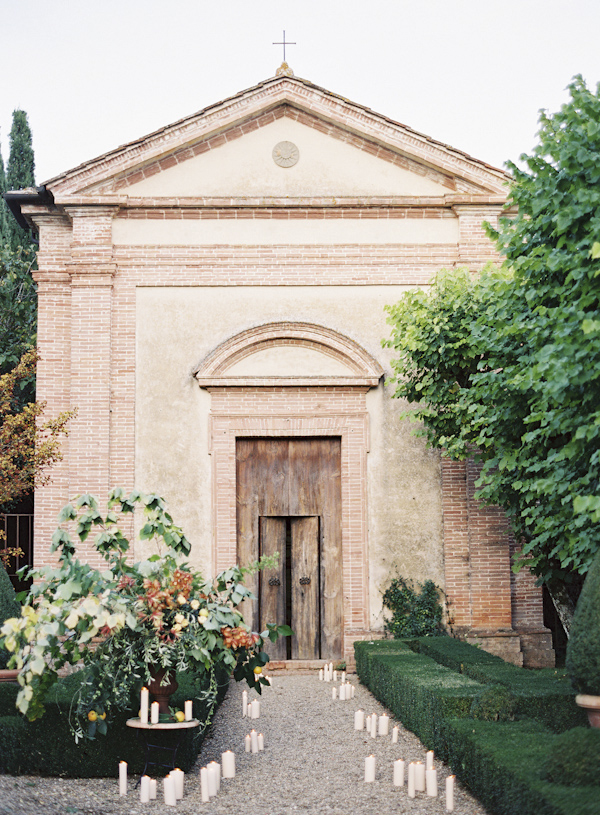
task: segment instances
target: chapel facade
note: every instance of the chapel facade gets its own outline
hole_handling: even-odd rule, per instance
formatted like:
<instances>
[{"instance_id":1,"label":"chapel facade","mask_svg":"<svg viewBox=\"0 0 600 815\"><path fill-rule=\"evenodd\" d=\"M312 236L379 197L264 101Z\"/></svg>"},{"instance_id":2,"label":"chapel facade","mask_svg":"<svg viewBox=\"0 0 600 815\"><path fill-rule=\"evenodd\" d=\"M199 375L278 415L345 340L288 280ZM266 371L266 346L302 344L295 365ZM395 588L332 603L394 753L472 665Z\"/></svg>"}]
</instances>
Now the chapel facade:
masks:
<instances>
[{"instance_id":1,"label":"chapel facade","mask_svg":"<svg viewBox=\"0 0 600 815\"><path fill-rule=\"evenodd\" d=\"M52 471L52 482L36 491L35 564L51 563L50 542L59 509L77 493L93 493L103 500L114 486L160 493L192 544L191 563L206 575L278 550L279 566L253 581L257 600L248 612L254 629L268 621L289 622L297 633L290 646L279 645L272 658L300 660L351 658L353 641L382 634L382 593L395 573L420 582L430 578L445 590L452 631L517 663L552 664L550 633L543 627L541 593L527 571L511 574L509 529L501 511L479 506L474 498L475 464L447 461L414 437L386 383L391 353L380 344L389 334L384 307L399 300L407 289L426 285L439 268L465 265L475 271L497 257L481 222L496 223L506 199L506 173L296 76L284 65L277 76L52 179L39 188L9 194L12 210L39 233L37 282L39 302L37 391L49 415L77 407L62 461ZM101 566L93 547L78 556ZM138 540L133 556L148 554Z\"/></svg>"}]
</instances>

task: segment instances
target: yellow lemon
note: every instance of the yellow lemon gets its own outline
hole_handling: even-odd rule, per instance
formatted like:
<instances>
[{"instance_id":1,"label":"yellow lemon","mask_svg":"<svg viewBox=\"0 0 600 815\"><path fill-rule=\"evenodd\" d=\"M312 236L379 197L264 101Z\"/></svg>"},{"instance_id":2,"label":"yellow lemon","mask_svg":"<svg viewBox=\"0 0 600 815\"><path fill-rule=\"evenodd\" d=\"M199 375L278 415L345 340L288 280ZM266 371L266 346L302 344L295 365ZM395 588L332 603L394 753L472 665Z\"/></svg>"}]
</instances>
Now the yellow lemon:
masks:
<instances>
[{"instance_id":1,"label":"yellow lemon","mask_svg":"<svg viewBox=\"0 0 600 815\"><path fill-rule=\"evenodd\" d=\"M106 718L106 712L101 713L103 714L99 714L99 718L103 720L107 719Z\"/></svg>"},{"instance_id":2,"label":"yellow lemon","mask_svg":"<svg viewBox=\"0 0 600 815\"><path fill-rule=\"evenodd\" d=\"M178 722L182 722L185 720L185 716L183 712L178 710L175 714L175 718Z\"/></svg>"},{"instance_id":3,"label":"yellow lemon","mask_svg":"<svg viewBox=\"0 0 600 815\"><path fill-rule=\"evenodd\" d=\"M257 666L253 669L254 673L254 674L258 675L262 673L262 668L261 666Z\"/></svg>"},{"instance_id":4,"label":"yellow lemon","mask_svg":"<svg viewBox=\"0 0 600 815\"><path fill-rule=\"evenodd\" d=\"M98 715L95 710L91 710L90 712L89 710L87 717L90 722L93 722L97 720L98 716Z\"/></svg>"}]
</instances>

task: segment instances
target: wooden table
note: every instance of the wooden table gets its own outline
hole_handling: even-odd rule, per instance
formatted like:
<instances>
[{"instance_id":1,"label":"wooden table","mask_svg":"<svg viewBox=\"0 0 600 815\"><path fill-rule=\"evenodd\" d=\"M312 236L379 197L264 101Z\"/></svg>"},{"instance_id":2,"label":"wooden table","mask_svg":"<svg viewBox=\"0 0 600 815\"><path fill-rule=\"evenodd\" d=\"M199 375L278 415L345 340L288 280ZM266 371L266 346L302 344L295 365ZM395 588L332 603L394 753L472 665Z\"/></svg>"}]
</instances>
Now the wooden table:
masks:
<instances>
[{"instance_id":1,"label":"wooden table","mask_svg":"<svg viewBox=\"0 0 600 815\"><path fill-rule=\"evenodd\" d=\"M180 722L165 722L153 724L143 724L139 718L131 718L126 721L126 725L138 731L138 738L143 739L145 747L145 765L141 775L146 775L149 766L162 767L170 770L175 768L176 756L184 730L200 726L200 721L196 719ZM151 743L152 733L166 732L170 731L176 734L176 742L170 746ZM169 763L151 759L151 750L170 753Z\"/></svg>"}]
</instances>

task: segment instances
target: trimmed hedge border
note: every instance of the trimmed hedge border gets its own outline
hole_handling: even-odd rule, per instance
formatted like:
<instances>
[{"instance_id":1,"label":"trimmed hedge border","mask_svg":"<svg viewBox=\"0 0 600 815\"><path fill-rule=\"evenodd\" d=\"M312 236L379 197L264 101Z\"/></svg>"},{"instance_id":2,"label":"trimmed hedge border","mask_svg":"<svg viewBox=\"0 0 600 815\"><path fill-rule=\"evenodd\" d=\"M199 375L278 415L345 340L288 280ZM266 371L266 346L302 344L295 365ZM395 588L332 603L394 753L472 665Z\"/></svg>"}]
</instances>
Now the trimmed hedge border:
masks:
<instances>
[{"instance_id":1,"label":"trimmed hedge border","mask_svg":"<svg viewBox=\"0 0 600 815\"><path fill-rule=\"evenodd\" d=\"M508 688L518 699L517 714L534 718L556 732L561 732L580 726L587 726L587 715L574 701L575 694L570 681L563 672L552 669L532 670L524 669L506 662L499 657L488 653L477 647L450 637L434 638L423 638L410 641L410 647L422 654L429 656L439 663L484 684L501 684Z\"/></svg>"},{"instance_id":2,"label":"trimmed hedge border","mask_svg":"<svg viewBox=\"0 0 600 815\"><path fill-rule=\"evenodd\" d=\"M145 752L135 730L126 726L126 720L136 714L130 712L116 712L111 717L107 735L76 743L69 729L68 718L71 701L79 683L79 673L60 679L49 692L44 715L32 723L20 715L15 707L18 685L0 685L0 772L11 774L35 774L66 777L116 777L120 760L127 761L131 773L138 774L143 770ZM193 715L202 722L206 717L208 708L196 698L209 687L207 681L187 674L177 674L179 688L172 698L172 706L183 709L185 699L193 699ZM177 755L178 764L186 773L193 767L205 735L201 727L183 732ZM228 675L224 671L217 679L219 689L218 704L222 702L228 686Z\"/></svg>"},{"instance_id":3,"label":"trimmed hedge border","mask_svg":"<svg viewBox=\"0 0 600 815\"><path fill-rule=\"evenodd\" d=\"M555 701L559 703L561 726L569 720L569 692L564 680L546 672L529 671L515 667L475 647L448 637L403 641L355 642L357 672L362 683L436 754L450 765L463 784L468 787L489 810L497 815L598 815L598 787L570 787L544 781L545 764L559 736L543 723ZM470 715L472 700L489 684L509 685L518 700L521 710L516 721L494 722L475 720ZM539 705L535 692L537 673L540 690ZM537 718L524 715L524 711L536 714Z\"/></svg>"}]
</instances>

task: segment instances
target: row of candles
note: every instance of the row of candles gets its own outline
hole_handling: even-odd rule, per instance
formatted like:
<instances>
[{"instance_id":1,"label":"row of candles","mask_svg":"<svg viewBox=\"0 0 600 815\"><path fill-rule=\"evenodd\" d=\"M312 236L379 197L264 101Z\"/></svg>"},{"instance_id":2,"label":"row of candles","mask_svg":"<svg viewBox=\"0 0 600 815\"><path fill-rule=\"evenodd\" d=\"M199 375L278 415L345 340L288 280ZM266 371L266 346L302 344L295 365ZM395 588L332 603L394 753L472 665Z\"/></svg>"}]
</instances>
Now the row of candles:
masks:
<instances>
[{"instance_id":1,"label":"row of candles","mask_svg":"<svg viewBox=\"0 0 600 815\"><path fill-rule=\"evenodd\" d=\"M221 778L235 778L235 754L231 751L225 751L221 757L221 763L215 761L211 762L200 770L201 800L207 802L216 795L220 788ZM176 806L177 800L182 799L184 794L184 783L185 773L176 767L163 778L163 794L165 806ZM143 774L140 780L140 803L146 803L157 798L157 780ZM128 777L128 763L122 760L119 764L119 793L121 797L127 795ZM258 746L256 752L260 749L264 749L264 741L260 733L260 741L256 740L259 746L262 740L262 747Z\"/></svg>"},{"instance_id":2,"label":"row of candles","mask_svg":"<svg viewBox=\"0 0 600 815\"><path fill-rule=\"evenodd\" d=\"M246 718L256 719L260 717L260 700L255 699L250 702L248 700L248 693L245 689L242 693L242 717Z\"/></svg>"},{"instance_id":3,"label":"row of candles","mask_svg":"<svg viewBox=\"0 0 600 815\"><path fill-rule=\"evenodd\" d=\"M149 697L149 691L146 687L142 687L140 697L140 722L145 725L159 723L159 703L155 701L150 706ZM191 721L193 718L193 705L192 700L186 700L184 706L184 715L185 721Z\"/></svg>"},{"instance_id":4,"label":"row of candles","mask_svg":"<svg viewBox=\"0 0 600 815\"><path fill-rule=\"evenodd\" d=\"M433 754L431 750L427 755L427 762L425 766L421 761L409 762L408 767L408 776L407 780L408 796L413 799L419 791L425 792L428 797L438 797L437 771L433 765ZM404 786L406 762L402 759L397 759L393 765L393 786ZM450 812L454 811L454 790L455 776L451 775L446 778L445 786L446 790L446 811ZM375 782L376 768L376 757L372 755L365 759L365 783Z\"/></svg>"}]
</instances>

